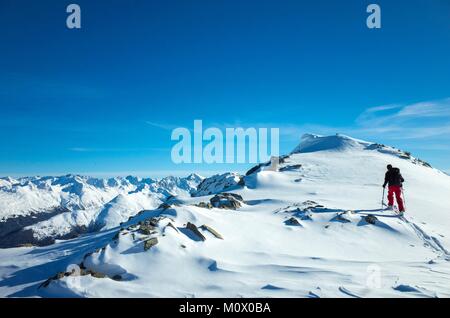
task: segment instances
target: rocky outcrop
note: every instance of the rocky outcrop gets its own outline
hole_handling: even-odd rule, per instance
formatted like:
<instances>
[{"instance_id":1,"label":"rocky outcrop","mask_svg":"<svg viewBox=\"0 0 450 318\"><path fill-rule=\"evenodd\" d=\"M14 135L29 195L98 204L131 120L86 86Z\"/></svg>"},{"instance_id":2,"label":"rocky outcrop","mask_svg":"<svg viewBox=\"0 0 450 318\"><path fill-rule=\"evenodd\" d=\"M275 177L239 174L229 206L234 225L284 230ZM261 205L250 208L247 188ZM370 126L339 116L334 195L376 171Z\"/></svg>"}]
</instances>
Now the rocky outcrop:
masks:
<instances>
[{"instance_id":1,"label":"rocky outcrop","mask_svg":"<svg viewBox=\"0 0 450 318\"><path fill-rule=\"evenodd\" d=\"M150 235L156 233L156 231L154 231L155 227L155 225L152 225L150 220L146 220L139 223L139 227L138 232L141 234L146 235Z\"/></svg>"},{"instance_id":2,"label":"rocky outcrop","mask_svg":"<svg viewBox=\"0 0 450 318\"><path fill-rule=\"evenodd\" d=\"M226 174L216 175L205 179L198 185L197 190L192 193L192 197L204 196L219 193L224 191L228 191L232 189L238 188L244 184L243 177L236 173L224 173Z\"/></svg>"},{"instance_id":3,"label":"rocky outcrop","mask_svg":"<svg viewBox=\"0 0 450 318\"><path fill-rule=\"evenodd\" d=\"M244 201L242 197L240 195L232 193L221 193L216 195L212 198L210 200L211 205L216 208L226 209L231 210L235 210L241 207Z\"/></svg>"},{"instance_id":4,"label":"rocky outcrop","mask_svg":"<svg viewBox=\"0 0 450 318\"><path fill-rule=\"evenodd\" d=\"M301 169L302 167L302 165L300 164L296 164L294 165L288 165L281 168L278 170L281 172L293 171L297 171Z\"/></svg>"},{"instance_id":5,"label":"rocky outcrop","mask_svg":"<svg viewBox=\"0 0 450 318\"><path fill-rule=\"evenodd\" d=\"M158 239L155 237L151 237L153 238L150 238L144 241L144 251L147 251L148 250L157 244L158 244Z\"/></svg>"},{"instance_id":6,"label":"rocky outcrop","mask_svg":"<svg viewBox=\"0 0 450 318\"><path fill-rule=\"evenodd\" d=\"M368 215L364 217L364 220L368 223L374 225L375 225L378 220L374 215Z\"/></svg>"},{"instance_id":7,"label":"rocky outcrop","mask_svg":"<svg viewBox=\"0 0 450 318\"><path fill-rule=\"evenodd\" d=\"M286 222L285 220L285 223L286 225L293 226L301 226L301 223L294 217L289 218Z\"/></svg>"},{"instance_id":8,"label":"rocky outcrop","mask_svg":"<svg viewBox=\"0 0 450 318\"><path fill-rule=\"evenodd\" d=\"M245 176L248 176L261 171L265 167L269 167L273 164L272 163L271 161L267 161L269 162L261 163L253 167L246 172ZM289 157L289 155L278 156L278 165L285 164L287 160ZM280 170L281 172L281 169Z\"/></svg>"},{"instance_id":9,"label":"rocky outcrop","mask_svg":"<svg viewBox=\"0 0 450 318\"><path fill-rule=\"evenodd\" d=\"M206 239L206 237L198 230L197 226L192 223L188 222L186 226L186 228L190 230L191 231L203 241L207 240Z\"/></svg>"},{"instance_id":10,"label":"rocky outcrop","mask_svg":"<svg viewBox=\"0 0 450 318\"><path fill-rule=\"evenodd\" d=\"M352 212L350 211L346 211L348 212L341 212L337 213L335 217L331 220L333 221L337 221L343 223L351 223L351 221L349 217L348 217Z\"/></svg>"},{"instance_id":11,"label":"rocky outcrop","mask_svg":"<svg viewBox=\"0 0 450 318\"><path fill-rule=\"evenodd\" d=\"M59 280L65 278L63 277L76 276L85 276L89 275L95 278L104 279L102 278L107 278L108 276L102 273L87 269L84 266L82 262L79 266L75 266L71 271L63 272L59 272L55 275L49 278L41 284L40 284L38 288L44 288L49 286L51 282ZM110 277L111 279L116 280L121 280L121 279L120 275L115 275L114 277Z\"/></svg>"},{"instance_id":12,"label":"rocky outcrop","mask_svg":"<svg viewBox=\"0 0 450 318\"><path fill-rule=\"evenodd\" d=\"M209 202L200 202L197 204L194 205L201 208L211 209L213 208L212 204Z\"/></svg>"},{"instance_id":13,"label":"rocky outcrop","mask_svg":"<svg viewBox=\"0 0 450 318\"><path fill-rule=\"evenodd\" d=\"M205 224L201 226L202 229L207 231L214 235L217 238L223 240L223 236L211 227Z\"/></svg>"}]
</instances>

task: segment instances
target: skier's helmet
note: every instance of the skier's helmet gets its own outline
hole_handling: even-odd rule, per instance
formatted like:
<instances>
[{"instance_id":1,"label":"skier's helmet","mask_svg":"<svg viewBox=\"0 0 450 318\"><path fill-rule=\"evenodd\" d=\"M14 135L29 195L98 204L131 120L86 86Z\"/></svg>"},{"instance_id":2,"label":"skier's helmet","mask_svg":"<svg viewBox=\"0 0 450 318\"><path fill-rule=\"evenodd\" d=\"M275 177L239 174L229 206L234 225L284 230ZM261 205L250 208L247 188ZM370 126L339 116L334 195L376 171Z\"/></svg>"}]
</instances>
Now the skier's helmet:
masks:
<instances>
[{"instance_id":1,"label":"skier's helmet","mask_svg":"<svg viewBox=\"0 0 450 318\"><path fill-rule=\"evenodd\" d=\"M391 170L393 168L391 164L388 164L387 167L388 170Z\"/></svg>"}]
</instances>

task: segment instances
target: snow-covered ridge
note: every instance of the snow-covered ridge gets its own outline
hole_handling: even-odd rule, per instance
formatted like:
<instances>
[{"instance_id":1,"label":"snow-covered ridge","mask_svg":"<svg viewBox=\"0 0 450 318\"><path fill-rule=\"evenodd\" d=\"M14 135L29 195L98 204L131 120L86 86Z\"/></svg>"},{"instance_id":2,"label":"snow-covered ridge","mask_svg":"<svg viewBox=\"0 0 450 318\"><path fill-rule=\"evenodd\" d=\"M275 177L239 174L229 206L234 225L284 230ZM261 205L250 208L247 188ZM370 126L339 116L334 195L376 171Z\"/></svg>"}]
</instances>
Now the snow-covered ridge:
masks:
<instances>
[{"instance_id":1,"label":"snow-covered ridge","mask_svg":"<svg viewBox=\"0 0 450 318\"><path fill-rule=\"evenodd\" d=\"M323 136L312 134L304 134L301 138L301 142L291 153L305 153L321 151L343 151L350 150L354 149L361 150L374 143L372 143L360 140L344 135L338 134L331 136Z\"/></svg>"},{"instance_id":2,"label":"snow-covered ridge","mask_svg":"<svg viewBox=\"0 0 450 318\"><path fill-rule=\"evenodd\" d=\"M192 191L192 196L196 196L194 197L209 195L231 190L243 184L242 176L236 173L228 172L229 173L219 174L210 177L203 180L198 184L198 188L193 192Z\"/></svg>"},{"instance_id":3,"label":"snow-covered ridge","mask_svg":"<svg viewBox=\"0 0 450 318\"><path fill-rule=\"evenodd\" d=\"M301 138L301 142L290 154L303 153L307 153L323 151L333 152L354 151L360 151L364 150L371 151L377 151L381 153L389 154L422 166L431 167L430 164L418 158L413 157L411 153L389 146L373 142L364 141L340 134L329 136L324 136L312 134L304 134Z\"/></svg>"}]
</instances>

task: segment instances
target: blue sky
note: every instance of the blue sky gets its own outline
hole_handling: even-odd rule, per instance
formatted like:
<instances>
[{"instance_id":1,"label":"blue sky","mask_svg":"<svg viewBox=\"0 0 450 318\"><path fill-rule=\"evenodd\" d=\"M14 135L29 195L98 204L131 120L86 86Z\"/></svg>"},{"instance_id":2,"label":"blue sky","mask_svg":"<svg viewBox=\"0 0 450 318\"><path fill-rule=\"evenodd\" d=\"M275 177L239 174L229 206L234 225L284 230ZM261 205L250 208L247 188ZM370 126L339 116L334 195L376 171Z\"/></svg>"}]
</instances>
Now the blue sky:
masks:
<instances>
[{"instance_id":1,"label":"blue sky","mask_svg":"<svg viewBox=\"0 0 450 318\"><path fill-rule=\"evenodd\" d=\"M67 1L55 0L44 1L2 0L0 4L0 130L0 175L32 175L78 173L96 175L119 175L130 174L158 176L199 171L208 174L216 171L245 170L250 165L174 165L169 156L174 142L169 139L173 127L192 128L194 119L202 119L205 127L280 127L281 153L292 151L303 133L333 134L337 132L402 148L444 170L450 171L450 5L447 0L345 1L192 0L76 1L82 8L82 30L68 30L65 25ZM366 6L372 2L380 4L382 11L382 29L370 31L366 26Z\"/></svg>"}]
</instances>

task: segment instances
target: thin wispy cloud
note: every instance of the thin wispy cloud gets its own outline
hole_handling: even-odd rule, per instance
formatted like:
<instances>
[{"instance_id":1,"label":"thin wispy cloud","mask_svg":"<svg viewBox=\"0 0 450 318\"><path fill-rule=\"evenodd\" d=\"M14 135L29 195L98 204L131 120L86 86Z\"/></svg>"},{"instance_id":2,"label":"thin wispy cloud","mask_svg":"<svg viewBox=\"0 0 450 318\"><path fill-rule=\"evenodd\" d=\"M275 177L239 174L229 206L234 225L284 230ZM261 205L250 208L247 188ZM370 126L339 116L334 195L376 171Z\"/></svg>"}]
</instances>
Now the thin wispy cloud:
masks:
<instances>
[{"instance_id":1,"label":"thin wispy cloud","mask_svg":"<svg viewBox=\"0 0 450 318\"><path fill-rule=\"evenodd\" d=\"M151 126L157 128L164 130L170 130L170 131L179 127L181 127L180 126L172 124L165 123L161 123L149 121L145 121L146 124Z\"/></svg>"},{"instance_id":2,"label":"thin wispy cloud","mask_svg":"<svg viewBox=\"0 0 450 318\"><path fill-rule=\"evenodd\" d=\"M271 123L258 124L262 127L280 127L280 141L285 142L289 142L298 141L301 135L308 132L326 135L331 135L336 133L340 133L369 140L370 141L391 140L404 143L410 145L417 145L416 149L424 149L428 146L430 150L440 150L444 151L449 149L450 133L450 97L446 99L408 104L401 105L397 104L384 105L368 108L355 118L354 123L344 126L333 126L310 123L301 124Z\"/></svg>"},{"instance_id":3,"label":"thin wispy cloud","mask_svg":"<svg viewBox=\"0 0 450 318\"><path fill-rule=\"evenodd\" d=\"M400 139L420 139L432 137L450 136L450 98L441 100L426 102L422 102L408 105L382 106L367 109L355 121L356 125L355 130L365 134L382 134L386 137Z\"/></svg>"}]
</instances>

